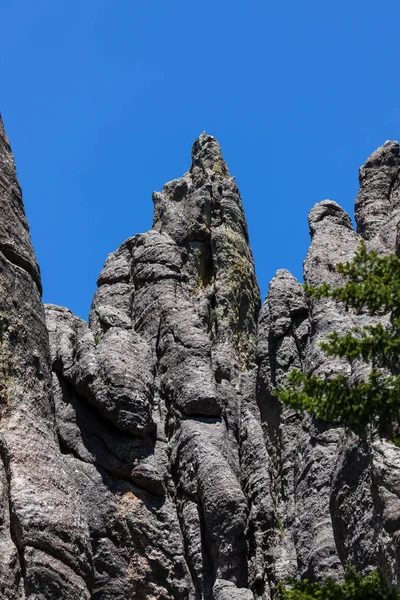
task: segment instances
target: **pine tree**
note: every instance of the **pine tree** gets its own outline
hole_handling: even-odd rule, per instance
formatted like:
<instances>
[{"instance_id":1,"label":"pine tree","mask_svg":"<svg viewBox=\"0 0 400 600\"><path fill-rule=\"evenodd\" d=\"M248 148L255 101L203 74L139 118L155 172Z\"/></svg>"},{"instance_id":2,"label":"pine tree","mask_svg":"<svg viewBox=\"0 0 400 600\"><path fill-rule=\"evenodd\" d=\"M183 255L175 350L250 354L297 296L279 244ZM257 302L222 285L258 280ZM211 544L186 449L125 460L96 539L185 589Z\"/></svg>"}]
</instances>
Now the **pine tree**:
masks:
<instances>
[{"instance_id":1,"label":"pine tree","mask_svg":"<svg viewBox=\"0 0 400 600\"><path fill-rule=\"evenodd\" d=\"M342 336L335 332L331 333L321 345L328 356L340 356L352 363L357 359L370 364L371 369L367 380L351 382L343 375L322 379L294 370L289 373L286 387L282 387L276 394L284 406L311 413L318 418L331 423L345 425L360 434L368 424L375 424L391 438L396 441L395 430L400 421L400 376L399 372L400 340L400 259L395 255L381 257L375 252L368 252L364 241L358 247L353 260L347 263L340 263L336 269L347 279L343 286L334 288L327 284L316 287L305 285L305 291L313 299L332 298L359 313L366 312L374 317L390 313L389 327L379 323L353 329Z\"/></svg>"},{"instance_id":2,"label":"pine tree","mask_svg":"<svg viewBox=\"0 0 400 600\"><path fill-rule=\"evenodd\" d=\"M376 253L367 251L366 244L363 242L358 246L353 261L339 264L336 270L344 276L344 286L333 288L327 284L316 287L305 285L305 292L313 299L331 298L343 303L346 309L375 316L389 315L389 324L385 326L380 322L359 328L355 328L343 335L333 331L321 345L328 356L343 357L351 363L360 360L370 365L369 376L364 380L351 381L343 375L322 379L295 370L291 371L284 386L276 394L284 406L300 411L306 411L318 418L331 423L345 426L362 435L367 425L372 424L393 441L399 444L398 429L400 417L400 259L395 255L381 257ZM400 593L392 588L386 588L379 574L375 572L363 576L350 567L347 571L345 581L338 584L329 579L323 583L297 582L287 588L281 587L278 596L281 600L400 600Z\"/></svg>"}]
</instances>

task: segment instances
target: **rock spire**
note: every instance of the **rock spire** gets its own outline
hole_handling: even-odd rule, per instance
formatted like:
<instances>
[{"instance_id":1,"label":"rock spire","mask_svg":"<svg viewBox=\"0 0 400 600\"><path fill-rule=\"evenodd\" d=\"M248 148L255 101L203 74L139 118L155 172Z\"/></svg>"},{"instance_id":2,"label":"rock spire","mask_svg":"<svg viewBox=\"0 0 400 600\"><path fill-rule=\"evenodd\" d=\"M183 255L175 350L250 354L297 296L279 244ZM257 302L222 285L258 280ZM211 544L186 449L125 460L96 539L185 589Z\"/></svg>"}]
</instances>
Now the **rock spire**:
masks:
<instances>
[{"instance_id":1,"label":"rock spire","mask_svg":"<svg viewBox=\"0 0 400 600\"><path fill-rule=\"evenodd\" d=\"M364 570L379 566L389 582L399 586L400 449L373 435L364 440L339 428L281 408L273 394L292 367L322 375L346 370L344 362L325 358L318 343L332 330L343 331L369 318L352 316L330 301L308 301L302 287L288 271L278 270L262 309L241 196L216 140L205 132L194 142L190 170L155 193L153 229L130 238L109 255L99 276L88 324L63 307L42 304L40 275L30 239L10 146L0 121L0 547L0 597L5 599L32 600L129 600L272 600L277 583L288 576L321 579L327 575L340 579L347 561ZM382 253L397 251L398 199L400 164L398 144L387 142L360 169L360 190L356 202L357 233L348 215L334 202L326 199L311 210L309 220L312 242L303 268L307 283L340 282L334 265L351 257L360 238Z\"/></svg>"}]
</instances>

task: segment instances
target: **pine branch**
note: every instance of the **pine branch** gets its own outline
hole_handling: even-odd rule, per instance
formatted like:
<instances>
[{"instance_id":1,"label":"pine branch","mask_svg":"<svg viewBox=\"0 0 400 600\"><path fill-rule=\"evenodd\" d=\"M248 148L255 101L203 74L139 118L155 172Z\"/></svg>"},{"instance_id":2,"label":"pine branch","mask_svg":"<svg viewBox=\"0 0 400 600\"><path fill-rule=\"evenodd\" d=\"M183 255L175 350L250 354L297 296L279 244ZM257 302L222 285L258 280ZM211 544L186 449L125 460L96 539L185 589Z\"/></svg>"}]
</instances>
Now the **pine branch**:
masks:
<instances>
[{"instance_id":1,"label":"pine branch","mask_svg":"<svg viewBox=\"0 0 400 600\"><path fill-rule=\"evenodd\" d=\"M340 263L336 270L350 280L341 287L332 288L328 283L317 287L313 287L305 284L305 290L309 296L318 299L329 297L343 302L347 308L351 307L360 312L366 309L371 315L392 312L394 318L400 317L400 259L395 255L380 257L374 252L367 252L365 242L361 242L352 262Z\"/></svg>"},{"instance_id":2,"label":"pine branch","mask_svg":"<svg viewBox=\"0 0 400 600\"><path fill-rule=\"evenodd\" d=\"M390 600L400 600L400 592L393 588L386 585L383 578L376 570L364 575L356 571L354 567L348 566L346 569L345 580L339 583L335 582L331 578L327 578L321 583L304 580L300 582L296 581L289 581L289 587L285 587L281 584L278 585L277 594L277 600Z\"/></svg>"},{"instance_id":3,"label":"pine branch","mask_svg":"<svg viewBox=\"0 0 400 600\"><path fill-rule=\"evenodd\" d=\"M376 421L383 428L391 428L393 424L398 422L400 417L400 376L393 376L385 377L378 369L373 369L365 382L361 382L351 386L345 376L339 375L329 380L307 375L297 370L292 370L287 379L288 387L281 387L276 395L285 407L289 407L299 411L306 411L327 422L345 425L357 431L364 429L367 424Z\"/></svg>"},{"instance_id":4,"label":"pine branch","mask_svg":"<svg viewBox=\"0 0 400 600\"><path fill-rule=\"evenodd\" d=\"M385 366L392 367L394 362L397 361L400 354L400 334L397 323L389 329L386 328L380 323L373 325L369 325L362 328L355 328L343 335L339 335L336 331L328 335L325 342L321 342L321 347L328 356L338 356L347 359L350 363L356 359L360 359L365 362L372 362L374 366Z\"/></svg>"}]
</instances>

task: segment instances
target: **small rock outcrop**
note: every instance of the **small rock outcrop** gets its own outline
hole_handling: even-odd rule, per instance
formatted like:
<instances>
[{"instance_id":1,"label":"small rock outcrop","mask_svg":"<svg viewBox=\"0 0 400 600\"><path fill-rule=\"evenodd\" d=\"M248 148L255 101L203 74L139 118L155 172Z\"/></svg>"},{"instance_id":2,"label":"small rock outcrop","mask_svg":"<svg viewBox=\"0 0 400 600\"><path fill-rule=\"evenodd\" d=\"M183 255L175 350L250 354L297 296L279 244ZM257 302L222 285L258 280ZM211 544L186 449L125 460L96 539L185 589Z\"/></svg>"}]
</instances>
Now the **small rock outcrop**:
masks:
<instances>
[{"instance_id":1,"label":"small rock outcrop","mask_svg":"<svg viewBox=\"0 0 400 600\"><path fill-rule=\"evenodd\" d=\"M62 306L42 305L40 273L31 244L11 150L1 122L0 129L0 503L0 598L24 600L80 599L105 600L272 600L277 583L287 577L342 578L344 565L349 561L361 569L380 568L389 582L400 587L400 449L372 433L367 440L280 406L273 393L293 367L321 375L349 371L346 362L326 357L319 346L326 334L368 322L368 316L347 314L331 300L310 301L289 271L278 270L262 308L243 208L236 182L230 175L216 139L204 133L194 143L190 170L153 195L154 217L152 230L128 239L105 260L87 323ZM387 141L360 170L360 190L356 202L357 233L348 215L334 202L326 199L311 210L309 220L312 242L304 266L304 280L315 285L325 281L339 285L336 263L350 259L360 238L381 253L398 251L400 160L398 144Z\"/></svg>"}]
</instances>

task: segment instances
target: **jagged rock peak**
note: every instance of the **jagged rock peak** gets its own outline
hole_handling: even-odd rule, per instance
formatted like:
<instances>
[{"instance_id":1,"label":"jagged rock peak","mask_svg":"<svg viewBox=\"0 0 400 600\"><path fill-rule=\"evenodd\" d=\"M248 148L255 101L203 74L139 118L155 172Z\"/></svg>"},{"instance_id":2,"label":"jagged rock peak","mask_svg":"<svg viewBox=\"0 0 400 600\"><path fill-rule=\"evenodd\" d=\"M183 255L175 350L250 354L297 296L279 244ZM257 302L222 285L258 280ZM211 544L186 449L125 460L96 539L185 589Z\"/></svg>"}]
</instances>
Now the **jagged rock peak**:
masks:
<instances>
[{"instance_id":1,"label":"jagged rock peak","mask_svg":"<svg viewBox=\"0 0 400 600\"><path fill-rule=\"evenodd\" d=\"M0 113L0 168L1 170L0 173L3 186L7 177L11 180L7 183L20 187L19 186L16 176L16 170L12 151L11 146L6 133L3 120Z\"/></svg>"},{"instance_id":2,"label":"jagged rock peak","mask_svg":"<svg viewBox=\"0 0 400 600\"><path fill-rule=\"evenodd\" d=\"M196 140L193 145L192 152L192 165L190 171L192 174L196 174L196 168L200 169L202 172L218 174L219 176L229 177L229 173L228 168L224 159L222 153L219 143L213 136L209 135L204 131Z\"/></svg>"},{"instance_id":3,"label":"jagged rock peak","mask_svg":"<svg viewBox=\"0 0 400 600\"><path fill-rule=\"evenodd\" d=\"M387 140L384 144L374 151L367 159L364 165L359 169L363 174L367 168L380 168L390 166L398 166L399 156L399 144L397 141L393 141Z\"/></svg>"},{"instance_id":4,"label":"jagged rock peak","mask_svg":"<svg viewBox=\"0 0 400 600\"><path fill-rule=\"evenodd\" d=\"M14 160L11 147L5 131L3 121L0 114L0 210L2 217L0 224L0 250L9 261L29 274L35 283L40 293L42 290L40 272L29 235L29 228L26 218L22 198L22 193L18 182Z\"/></svg>"},{"instance_id":5,"label":"jagged rock peak","mask_svg":"<svg viewBox=\"0 0 400 600\"><path fill-rule=\"evenodd\" d=\"M335 201L329 200L324 200L314 205L309 214L308 219L311 237L313 237L317 230L319 230L321 226L323 227L334 224L343 226L351 230L353 229L352 223L349 215Z\"/></svg>"},{"instance_id":6,"label":"jagged rock peak","mask_svg":"<svg viewBox=\"0 0 400 600\"><path fill-rule=\"evenodd\" d=\"M380 252L393 251L396 237L396 226L399 220L398 212L400 207L400 155L398 142L386 141L383 145L371 154L359 171L360 188L355 203L355 219L357 223L357 231L367 240L372 242L371 247Z\"/></svg>"},{"instance_id":7,"label":"jagged rock peak","mask_svg":"<svg viewBox=\"0 0 400 600\"><path fill-rule=\"evenodd\" d=\"M5 131L3 119L1 113L0 116L0 143L2 147L5 144L7 144L9 150L11 151L10 145L7 137Z\"/></svg>"},{"instance_id":8,"label":"jagged rock peak","mask_svg":"<svg viewBox=\"0 0 400 600\"><path fill-rule=\"evenodd\" d=\"M226 356L214 360L221 361L226 365L221 369L225 372L234 361L227 353L227 347L234 345L236 355L240 355L240 362L248 363L254 356L255 330L260 301L252 254L249 244L248 231L240 193L234 179L230 176L219 145L214 137L204 133L194 142L192 154L193 163L189 171L181 177L165 184L162 191L153 193L154 210L153 229L161 233L167 233L182 251L183 261L182 273L191 295L196 298L196 302L209 331L221 343L220 352ZM218 325L213 318L218 315Z\"/></svg>"}]
</instances>

